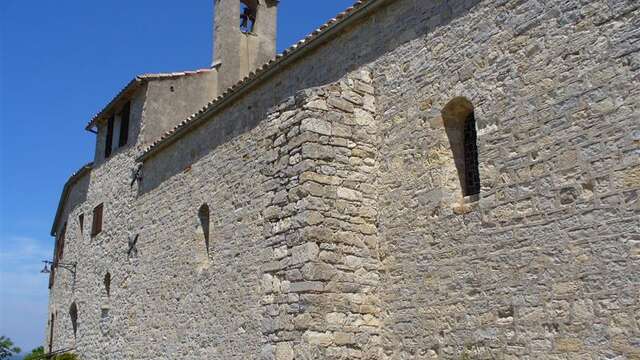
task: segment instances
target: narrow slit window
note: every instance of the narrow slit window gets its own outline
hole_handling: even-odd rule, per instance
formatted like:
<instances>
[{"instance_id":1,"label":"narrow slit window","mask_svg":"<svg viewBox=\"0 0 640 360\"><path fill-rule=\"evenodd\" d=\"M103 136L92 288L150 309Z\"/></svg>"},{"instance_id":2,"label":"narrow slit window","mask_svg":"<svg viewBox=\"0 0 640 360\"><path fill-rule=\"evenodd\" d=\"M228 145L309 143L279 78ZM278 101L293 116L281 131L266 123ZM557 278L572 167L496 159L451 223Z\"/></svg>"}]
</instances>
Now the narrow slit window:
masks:
<instances>
[{"instance_id":1,"label":"narrow slit window","mask_svg":"<svg viewBox=\"0 0 640 360\"><path fill-rule=\"evenodd\" d=\"M480 182L478 157L477 136L475 115L472 111L466 119L464 133L464 150L465 172L465 196L472 196L480 193Z\"/></svg>"},{"instance_id":2,"label":"narrow slit window","mask_svg":"<svg viewBox=\"0 0 640 360\"><path fill-rule=\"evenodd\" d=\"M119 147L125 146L128 142L129 129L130 117L130 104L128 101L124 106L120 114L120 124L119 143Z\"/></svg>"},{"instance_id":3,"label":"narrow slit window","mask_svg":"<svg viewBox=\"0 0 640 360\"><path fill-rule=\"evenodd\" d=\"M200 208L198 212L198 216L200 224L201 229L203 234L203 238L206 252L207 255L209 255L210 239L210 210L207 204L203 204Z\"/></svg>"},{"instance_id":4,"label":"narrow slit window","mask_svg":"<svg viewBox=\"0 0 640 360\"><path fill-rule=\"evenodd\" d=\"M84 232L84 214L80 214L78 218L79 225L79 229L81 236Z\"/></svg>"},{"instance_id":5,"label":"narrow slit window","mask_svg":"<svg viewBox=\"0 0 640 360\"><path fill-rule=\"evenodd\" d=\"M71 306L69 312L72 324L73 331L74 335L74 337L77 337L78 321L78 311L76 303L74 301Z\"/></svg>"},{"instance_id":6,"label":"narrow slit window","mask_svg":"<svg viewBox=\"0 0 640 360\"><path fill-rule=\"evenodd\" d=\"M92 227L91 236L93 237L97 236L101 231L102 233L103 213L104 204L100 204L94 208L93 212Z\"/></svg>"},{"instance_id":7,"label":"narrow slit window","mask_svg":"<svg viewBox=\"0 0 640 360\"><path fill-rule=\"evenodd\" d=\"M464 197L474 197L479 195L481 189L477 140L476 121L473 104L467 99L463 97L453 98L442 110L442 116L445 128L453 154L458 176Z\"/></svg>"},{"instance_id":8,"label":"narrow slit window","mask_svg":"<svg viewBox=\"0 0 640 360\"><path fill-rule=\"evenodd\" d=\"M104 153L105 159L110 157L112 152L113 135L114 129L114 123L115 119L113 115L108 119L107 126L107 130L105 142L105 151Z\"/></svg>"},{"instance_id":9,"label":"narrow slit window","mask_svg":"<svg viewBox=\"0 0 640 360\"><path fill-rule=\"evenodd\" d=\"M111 276L112 275L108 272L107 272L104 278L104 285L107 296L108 297L110 297Z\"/></svg>"}]
</instances>

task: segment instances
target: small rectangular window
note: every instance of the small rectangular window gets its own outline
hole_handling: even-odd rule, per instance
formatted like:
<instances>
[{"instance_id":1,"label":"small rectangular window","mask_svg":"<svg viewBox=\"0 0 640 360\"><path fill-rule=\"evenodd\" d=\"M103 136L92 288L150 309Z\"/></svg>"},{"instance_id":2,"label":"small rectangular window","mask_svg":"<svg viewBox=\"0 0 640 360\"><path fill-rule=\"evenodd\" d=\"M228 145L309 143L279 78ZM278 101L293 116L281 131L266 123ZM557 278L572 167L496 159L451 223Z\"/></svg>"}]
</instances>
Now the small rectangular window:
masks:
<instances>
[{"instance_id":1,"label":"small rectangular window","mask_svg":"<svg viewBox=\"0 0 640 360\"><path fill-rule=\"evenodd\" d=\"M94 208L93 212L92 227L91 236L94 237L99 234L102 230L103 214L103 204L100 204Z\"/></svg>"},{"instance_id":2,"label":"small rectangular window","mask_svg":"<svg viewBox=\"0 0 640 360\"><path fill-rule=\"evenodd\" d=\"M107 128L107 132L105 142L105 159L110 157L112 150L113 135L114 127L114 120L115 120L114 116L112 116L108 119Z\"/></svg>"},{"instance_id":3,"label":"small rectangular window","mask_svg":"<svg viewBox=\"0 0 640 360\"><path fill-rule=\"evenodd\" d=\"M83 234L84 226L84 214L80 214L78 219L79 223L79 230L81 235Z\"/></svg>"},{"instance_id":4,"label":"small rectangular window","mask_svg":"<svg viewBox=\"0 0 640 360\"><path fill-rule=\"evenodd\" d=\"M130 104L128 101L123 108L120 114L120 124L119 143L119 147L125 146L128 141L129 126L130 118Z\"/></svg>"}]
</instances>

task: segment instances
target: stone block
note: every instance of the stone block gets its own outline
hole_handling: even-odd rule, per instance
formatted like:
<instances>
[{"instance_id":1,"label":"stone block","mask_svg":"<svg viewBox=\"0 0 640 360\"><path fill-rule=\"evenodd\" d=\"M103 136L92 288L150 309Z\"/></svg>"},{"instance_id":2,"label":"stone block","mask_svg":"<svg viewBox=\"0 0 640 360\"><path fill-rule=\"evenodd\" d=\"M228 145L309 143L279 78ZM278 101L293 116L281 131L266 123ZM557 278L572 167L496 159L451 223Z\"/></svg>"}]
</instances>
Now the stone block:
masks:
<instances>
[{"instance_id":1,"label":"stone block","mask_svg":"<svg viewBox=\"0 0 640 360\"><path fill-rule=\"evenodd\" d=\"M305 244L294 247L290 249L291 257L289 264L294 265L301 264L309 261L314 260L318 257L319 251L319 246L315 243L305 243Z\"/></svg>"},{"instance_id":2,"label":"stone block","mask_svg":"<svg viewBox=\"0 0 640 360\"><path fill-rule=\"evenodd\" d=\"M329 105L339 110L341 110L348 113L352 113L354 110L354 106L352 103L345 100L341 98L334 97L330 97L327 102Z\"/></svg>"},{"instance_id":3,"label":"stone block","mask_svg":"<svg viewBox=\"0 0 640 360\"><path fill-rule=\"evenodd\" d=\"M276 345L275 358L277 360L294 360L294 352L292 346L288 343L279 343Z\"/></svg>"},{"instance_id":4,"label":"stone block","mask_svg":"<svg viewBox=\"0 0 640 360\"><path fill-rule=\"evenodd\" d=\"M358 191L342 187L338 187L336 191L337 191L337 196L339 199L343 199L351 201L361 201L362 199L362 194Z\"/></svg>"},{"instance_id":5,"label":"stone block","mask_svg":"<svg viewBox=\"0 0 640 360\"><path fill-rule=\"evenodd\" d=\"M302 155L304 159L313 159L330 160L335 157L335 151L333 147L329 146L322 145L314 143L306 143L302 145Z\"/></svg>"},{"instance_id":6,"label":"stone block","mask_svg":"<svg viewBox=\"0 0 640 360\"><path fill-rule=\"evenodd\" d=\"M303 340L308 343L313 345L317 345L327 347L331 345L333 341L333 336L329 333L323 333L311 331L306 331L303 336Z\"/></svg>"},{"instance_id":7,"label":"stone block","mask_svg":"<svg viewBox=\"0 0 640 360\"><path fill-rule=\"evenodd\" d=\"M303 119L300 126L300 131L305 132L303 131L308 131L324 135L330 136L332 133L332 128L330 123L326 121L318 119L313 118Z\"/></svg>"},{"instance_id":8,"label":"stone block","mask_svg":"<svg viewBox=\"0 0 640 360\"><path fill-rule=\"evenodd\" d=\"M289 284L289 292L297 293L322 292L324 289L324 283L316 281L304 281L302 282L294 282Z\"/></svg>"},{"instance_id":9,"label":"stone block","mask_svg":"<svg viewBox=\"0 0 640 360\"><path fill-rule=\"evenodd\" d=\"M323 175L313 172L305 172L300 175L300 183L303 184L308 181L313 181L325 185L338 185L343 181L339 177Z\"/></svg>"},{"instance_id":10,"label":"stone block","mask_svg":"<svg viewBox=\"0 0 640 360\"><path fill-rule=\"evenodd\" d=\"M308 109L315 110L328 110L327 102L325 100L321 99L317 99L306 104L304 107Z\"/></svg>"},{"instance_id":11,"label":"stone block","mask_svg":"<svg viewBox=\"0 0 640 360\"><path fill-rule=\"evenodd\" d=\"M373 125L375 120L373 116L370 112L359 109L355 109L354 112L354 119L357 125L364 126L368 126Z\"/></svg>"},{"instance_id":12,"label":"stone block","mask_svg":"<svg viewBox=\"0 0 640 360\"><path fill-rule=\"evenodd\" d=\"M331 265L323 263L316 263L314 262L305 264L301 270L305 280L320 281L325 280L329 280L335 275L336 271Z\"/></svg>"}]
</instances>

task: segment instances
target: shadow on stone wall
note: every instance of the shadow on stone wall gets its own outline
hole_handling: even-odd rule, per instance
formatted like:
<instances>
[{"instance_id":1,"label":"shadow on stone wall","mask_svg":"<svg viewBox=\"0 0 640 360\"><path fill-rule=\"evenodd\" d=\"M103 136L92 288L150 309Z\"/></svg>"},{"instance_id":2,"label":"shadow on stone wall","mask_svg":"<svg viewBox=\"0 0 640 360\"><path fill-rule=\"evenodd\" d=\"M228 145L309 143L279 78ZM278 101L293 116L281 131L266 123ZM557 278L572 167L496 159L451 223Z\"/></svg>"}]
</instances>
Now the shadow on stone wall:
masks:
<instances>
[{"instance_id":1,"label":"shadow on stone wall","mask_svg":"<svg viewBox=\"0 0 640 360\"><path fill-rule=\"evenodd\" d=\"M146 161L144 167L144 179L139 188L139 194L150 192L166 180L188 169L192 164L213 151L219 146L249 132L280 107L289 106L298 92L336 82L343 78L349 73L361 68L375 66L376 60L404 44L414 41L464 15L469 9L478 4L479 0L450 2L428 1L388 1L379 8L350 26L294 63L285 67L281 71L265 81L254 86L249 93L229 104L193 129ZM249 134L248 142L254 136Z\"/></svg>"}]
</instances>

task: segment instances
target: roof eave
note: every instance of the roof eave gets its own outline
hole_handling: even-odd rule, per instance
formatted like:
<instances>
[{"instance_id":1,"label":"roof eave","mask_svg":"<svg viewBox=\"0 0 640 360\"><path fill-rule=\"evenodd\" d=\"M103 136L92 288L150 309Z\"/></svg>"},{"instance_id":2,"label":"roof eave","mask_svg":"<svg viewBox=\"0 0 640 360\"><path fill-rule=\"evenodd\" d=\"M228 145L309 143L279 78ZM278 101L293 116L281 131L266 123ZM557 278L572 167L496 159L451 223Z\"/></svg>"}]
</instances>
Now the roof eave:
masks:
<instances>
[{"instance_id":1,"label":"roof eave","mask_svg":"<svg viewBox=\"0 0 640 360\"><path fill-rule=\"evenodd\" d=\"M96 114L88 124L85 129L90 132L95 133L94 129L100 121L103 121L109 114L113 112L115 107L126 99L130 98L141 86L150 81L159 80L164 80L208 73L216 69L213 66L212 68L200 69L195 70L169 73L150 73L138 75L125 86L101 111Z\"/></svg>"},{"instance_id":2,"label":"roof eave","mask_svg":"<svg viewBox=\"0 0 640 360\"><path fill-rule=\"evenodd\" d=\"M122 101L127 98L131 96L131 94L135 92L144 81L144 79L139 76L137 76L127 84L99 113L95 115L92 119L87 125L85 129L90 132L95 133L94 129L95 129L98 123L106 118L107 114L111 113L114 107Z\"/></svg>"},{"instance_id":3,"label":"roof eave","mask_svg":"<svg viewBox=\"0 0 640 360\"><path fill-rule=\"evenodd\" d=\"M81 168L68 179L63 188L63 191L60 198L52 226L50 235L56 237L56 228L59 221L60 216L62 215L62 211L71 186L76 183L79 179L91 171L93 166L93 162L92 162L85 165Z\"/></svg>"}]
</instances>

